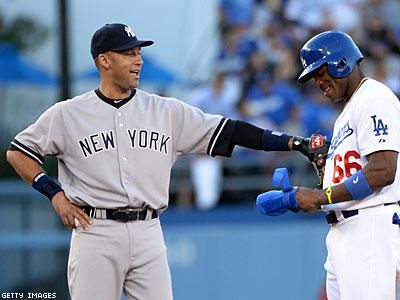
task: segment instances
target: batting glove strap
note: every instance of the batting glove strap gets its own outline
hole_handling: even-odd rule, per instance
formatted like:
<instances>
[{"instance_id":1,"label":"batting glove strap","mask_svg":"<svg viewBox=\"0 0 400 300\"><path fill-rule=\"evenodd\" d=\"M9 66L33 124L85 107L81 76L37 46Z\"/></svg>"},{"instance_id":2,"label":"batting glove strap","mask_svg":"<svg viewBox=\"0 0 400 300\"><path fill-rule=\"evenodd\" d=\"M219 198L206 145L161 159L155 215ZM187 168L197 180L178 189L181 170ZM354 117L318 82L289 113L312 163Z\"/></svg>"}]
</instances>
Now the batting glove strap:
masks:
<instances>
[{"instance_id":1,"label":"batting glove strap","mask_svg":"<svg viewBox=\"0 0 400 300\"><path fill-rule=\"evenodd\" d=\"M283 192L283 205L290 209L297 209L298 207L297 201L295 196L296 190L297 192L298 187L295 187L290 190L291 191Z\"/></svg>"},{"instance_id":2,"label":"batting glove strap","mask_svg":"<svg viewBox=\"0 0 400 300\"><path fill-rule=\"evenodd\" d=\"M298 136L294 136L293 139L292 149L295 151L299 151L300 152L304 155L311 161L313 160L313 155L310 153L309 148L310 139L308 137L307 139L303 137Z\"/></svg>"},{"instance_id":3,"label":"batting glove strap","mask_svg":"<svg viewBox=\"0 0 400 300\"><path fill-rule=\"evenodd\" d=\"M32 183L32 187L44 195L51 201L52 199L58 192L63 191L61 187L43 172L42 172L37 175L34 178Z\"/></svg>"},{"instance_id":4,"label":"batting glove strap","mask_svg":"<svg viewBox=\"0 0 400 300\"><path fill-rule=\"evenodd\" d=\"M289 141L292 136L282 132L272 131L268 129L266 129L263 134L262 141L263 150L266 151L290 151L288 144Z\"/></svg>"}]
</instances>

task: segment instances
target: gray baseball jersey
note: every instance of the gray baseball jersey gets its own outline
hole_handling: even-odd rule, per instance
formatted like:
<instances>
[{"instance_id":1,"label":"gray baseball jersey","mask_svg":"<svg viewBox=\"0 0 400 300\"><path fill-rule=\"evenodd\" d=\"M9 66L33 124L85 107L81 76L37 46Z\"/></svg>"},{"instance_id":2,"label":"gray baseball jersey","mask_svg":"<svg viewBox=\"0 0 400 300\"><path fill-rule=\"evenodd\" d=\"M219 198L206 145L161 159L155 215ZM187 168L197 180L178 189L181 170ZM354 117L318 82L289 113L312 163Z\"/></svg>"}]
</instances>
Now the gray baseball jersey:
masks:
<instances>
[{"instance_id":1,"label":"gray baseball jersey","mask_svg":"<svg viewBox=\"0 0 400 300\"><path fill-rule=\"evenodd\" d=\"M166 98L136 89L135 95L125 104L117 108L99 99L100 93L92 91L69 100L57 103L46 111L36 122L17 135L12 143L12 147L24 153L42 164L44 156L57 156L59 163L59 180L66 195L73 203L81 206L85 205L104 208L133 207L149 207L160 211L168 207L168 192L171 168L180 155L186 153L212 153L218 134L223 128L227 120L221 116L207 114L196 108L172 98Z\"/></svg>"}]
</instances>

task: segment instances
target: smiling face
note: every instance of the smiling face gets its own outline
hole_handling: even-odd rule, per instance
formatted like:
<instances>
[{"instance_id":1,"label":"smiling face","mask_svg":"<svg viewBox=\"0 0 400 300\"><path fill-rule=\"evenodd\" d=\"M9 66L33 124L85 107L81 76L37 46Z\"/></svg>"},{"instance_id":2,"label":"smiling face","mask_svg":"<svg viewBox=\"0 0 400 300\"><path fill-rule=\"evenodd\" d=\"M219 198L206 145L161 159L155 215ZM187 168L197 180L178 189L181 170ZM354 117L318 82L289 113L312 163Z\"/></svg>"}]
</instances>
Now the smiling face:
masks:
<instances>
[{"instance_id":1,"label":"smiling face","mask_svg":"<svg viewBox=\"0 0 400 300\"><path fill-rule=\"evenodd\" d=\"M101 76L101 85L107 94L113 98L126 95L130 95L131 90L138 87L139 83L141 69L143 65L143 61L141 57L141 47L136 47L120 52L109 51L99 55L97 64L98 64Z\"/></svg>"},{"instance_id":2,"label":"smiling face","mask_svg":"<svg viewBox=\"0 0 400 300\"><path fill-rule=\"evenodd\" d=\"M141 56L141 48L134 48L119 52L115 52L111 51L106 54L109 56L110 65L109 74L111 80L113 84L117 86L123 90L131 90L138 87L139 83L140 73L143 63Z\"/></svg>"},{"instance_id":3,"label":"smiling face","mask_svg":"<svg viewBox=\"0 0 400 300\"><path fill-rule=\"evenodd\" d=\"M332 77L329 73L326 65L324 65L313 73L313 77L315 85L322 91L324 95L330 99L331 101L335 103L343 101L348 101L354 91L350 89L349 83L350 77L336 78Z\"/></svg>"}]
</instances>

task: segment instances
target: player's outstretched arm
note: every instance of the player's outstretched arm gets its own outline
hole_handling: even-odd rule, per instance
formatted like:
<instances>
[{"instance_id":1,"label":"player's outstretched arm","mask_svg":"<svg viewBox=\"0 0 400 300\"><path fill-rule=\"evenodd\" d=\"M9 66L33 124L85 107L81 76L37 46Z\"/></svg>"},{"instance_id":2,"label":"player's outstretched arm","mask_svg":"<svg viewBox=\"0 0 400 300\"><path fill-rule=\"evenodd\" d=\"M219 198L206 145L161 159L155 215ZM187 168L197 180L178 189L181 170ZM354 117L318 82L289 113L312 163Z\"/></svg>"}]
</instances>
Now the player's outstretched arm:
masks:
<instances>
[{"instance_id":1,"label":"player's outstretched arm","mask_svg":"<svg viewBox=\"0 0 400 300\"><path fill-rule=\"evenodd\" d=\"M44 170L38 162L18 151L8 150L6 156L9 163L23 180L47 196L50 200L56 212L61 219L64 225L71 228L76 228L75 219L77 219L84 229L87 230L88 226L92 222L88 216L78 207L70 203L68 199L65 196L63 191L59 188L50 185L50 189L44 180L48 176L44 174ZM41 190L41 183L45 184L43 190Z\"/></svg>"},{"instance_id":2,"label":"player's outstretched arm","mask_svg":"<svg viewBox=\"0 0 400 300\"><path fill-rule=\"evenodd\" d=\"M263 129L246 122L245 121L224 119L220 122L224 123L223 128L218 127L210 143L211 147L209 149L208 154L212 156L220 155L221 156L230 156L233 150L236 145L256 150L273 151L299 151L311 161L316 161L320 159L322 154L326 154L329 146L329 144L324 137L320 135L313 138L305 138L298 136L294 136L283 132L275 131L268 129Z\"/></svg>"}]
</instances>

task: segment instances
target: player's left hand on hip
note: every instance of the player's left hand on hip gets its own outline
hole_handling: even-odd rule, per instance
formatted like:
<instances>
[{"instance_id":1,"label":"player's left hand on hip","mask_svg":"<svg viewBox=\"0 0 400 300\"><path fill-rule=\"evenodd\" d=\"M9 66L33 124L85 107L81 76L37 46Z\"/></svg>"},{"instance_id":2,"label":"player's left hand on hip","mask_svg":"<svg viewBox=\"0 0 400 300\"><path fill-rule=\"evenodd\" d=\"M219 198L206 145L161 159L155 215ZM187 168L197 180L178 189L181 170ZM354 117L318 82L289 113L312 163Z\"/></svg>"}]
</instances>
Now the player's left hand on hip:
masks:
<instances>
[{"instance_id":1,"label":"player's left hand on hip","mask_svg":"<svg viewBox=\"0 0 400 300\"><path fill-rule=\"evenodd\" d=\"M88 226L94 222L90 218L82 209L75 205L69 202L69 201L65 196L63 192L59 192L53 197L51 202L55 210L59 216L65 226L72 229L76 228L77 222L82 226L84 230L88 230Z\"/></svg>"},{"instance_id":2,"label":"player's left hand on hip","mask_svg":"<svg viewBox=\"0 0 400 300\"><path fill-rule=\"evenodd\" d=\"M277 216L287 212L288 210L297 211L298 207L295 195L298 187L292 187L289 179L288 172L286 168L279 168L275 170L272 180L272 184L275 186L282 187L282 191L278 190L274 190L258 195L256 202L257 207L259 211L263 214L271 216Z\"/></svg>"}]
</instances>

